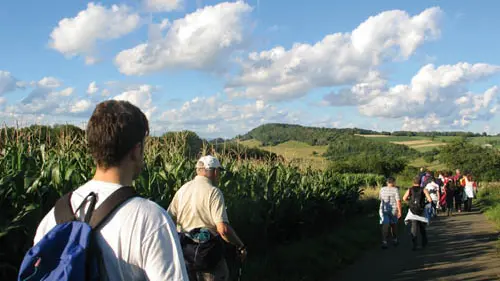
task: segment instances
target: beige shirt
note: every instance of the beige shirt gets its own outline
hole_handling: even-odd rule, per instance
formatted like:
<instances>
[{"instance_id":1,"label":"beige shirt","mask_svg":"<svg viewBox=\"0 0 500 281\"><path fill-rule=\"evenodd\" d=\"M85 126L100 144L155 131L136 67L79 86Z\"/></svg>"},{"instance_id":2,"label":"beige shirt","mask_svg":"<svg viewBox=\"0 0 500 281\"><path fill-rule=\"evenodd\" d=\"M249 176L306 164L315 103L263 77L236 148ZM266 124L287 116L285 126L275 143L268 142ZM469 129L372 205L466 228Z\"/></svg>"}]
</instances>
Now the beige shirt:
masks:
<instances>
[{"instance_id":1,"label":"beige shirt","mask_svg":"<svg viewBox=\"0 0 500 281\"><path fill-rule=\"evenodd\" d=\"M168 209L168 212L176 223L178 231L187 232L195 228L201 227L210 229L217 232L216 224L222 222L229 223L223 195L221 190L213 185L209 179L203 176L196 176L193 180L183 185L176 193Z\"/></svg>"}]
</instances>

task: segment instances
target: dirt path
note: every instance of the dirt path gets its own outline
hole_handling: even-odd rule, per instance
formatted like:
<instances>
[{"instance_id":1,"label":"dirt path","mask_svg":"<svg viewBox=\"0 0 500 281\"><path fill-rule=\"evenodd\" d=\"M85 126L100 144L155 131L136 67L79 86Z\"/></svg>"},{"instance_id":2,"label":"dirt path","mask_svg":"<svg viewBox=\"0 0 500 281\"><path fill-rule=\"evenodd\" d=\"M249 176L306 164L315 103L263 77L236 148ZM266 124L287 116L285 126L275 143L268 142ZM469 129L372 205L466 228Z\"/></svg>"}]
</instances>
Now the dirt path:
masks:
<instances>
[{"instance_id":1,"label":"dirt path","mask_svg":"<svg viewBox=\"0 0 500 281\"><path fill-rule=\"evenodd\" d=\"M411 241L408 228L400 229L400 235L401 244L396 248L390 245L389 249L383 250L379 247L367 253L356 262L347 268L332 279L336 281L342 280L420 280L468 280L475 281L500 280L500 255L496 246L499 234L492 225L477 209L470 213L458 213L451 217L441 214L431 222L428 228L429 245L424 249L419 249L413 253L411 249Z\"/></svg>"}]
</instances>

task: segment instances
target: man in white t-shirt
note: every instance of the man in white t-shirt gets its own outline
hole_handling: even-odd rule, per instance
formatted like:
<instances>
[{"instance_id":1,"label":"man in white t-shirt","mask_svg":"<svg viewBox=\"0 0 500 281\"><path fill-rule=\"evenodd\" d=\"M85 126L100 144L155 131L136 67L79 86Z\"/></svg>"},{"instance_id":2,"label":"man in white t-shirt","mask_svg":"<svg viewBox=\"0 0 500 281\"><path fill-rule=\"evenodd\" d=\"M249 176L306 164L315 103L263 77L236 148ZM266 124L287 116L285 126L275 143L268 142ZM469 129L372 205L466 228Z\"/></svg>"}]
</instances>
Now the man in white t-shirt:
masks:
<instances>
[{"instance_id":1,"label":"man in white t-shirt","mask_svg":"<svg viewBox=\"0 0 500 281\"><path fill-rule=\"evenodd\" d=\"M101 271L110 281L127 280L149 280L154 281L177 280L189 280L178 236L173 222L166 210L150 200L138 197L134 197L125 202L104 221L101 228L97 232L97 243L102 253L102 258L104 266ZM128 102L122 101L108 100L97 105L87 125L87 138L89 149L97 166L94 178L72 192L71 205L74 211L89 193L93 192L97 194L97 201L96 208L115 191L124 186L131 186L133 181L137 178L144 164L144 141L149 132L149 126L147 118L140 109ZM39 224L34 240L35 244L56 225L53 207ZM84 207L74 215L79 219L82 218L90 204L84 203Z\"/></svg>"},{"instance_id":2,"label":"man in white t-shirt","mask_svg":"<svg viewBox=\"0 0 500 281\"><path fill-rule=\"evenodd\" d=\"M209 155L200 158L197 163L196 167L197 175L194 179L183 185L176 193L168 209L169 213L178 226L178 230L183 233L187 233L194 229L199 228L207 229L214 235L220 235L222 239L236 247L241 258L244 260L247 254L245 245L244 244L230 225L226 211L226 207L222 191L217 186L222 167L218 159ZM229 273L225 259L222 257L217 263L213 269L203 272L197 272L194 270L189 270L191 281L200 280L208 281L217 280L228 280Z\"/></svg>"}]
</instances>

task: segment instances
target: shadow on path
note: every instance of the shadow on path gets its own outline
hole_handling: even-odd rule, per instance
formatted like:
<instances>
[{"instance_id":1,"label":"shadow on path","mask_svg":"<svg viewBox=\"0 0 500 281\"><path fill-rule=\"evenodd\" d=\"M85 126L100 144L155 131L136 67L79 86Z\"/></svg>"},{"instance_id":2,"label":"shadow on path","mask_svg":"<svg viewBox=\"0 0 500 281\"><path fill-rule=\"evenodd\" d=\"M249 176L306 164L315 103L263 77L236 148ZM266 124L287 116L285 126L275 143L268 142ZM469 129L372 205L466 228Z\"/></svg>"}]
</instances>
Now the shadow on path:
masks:
<instances>
[{"instance_id":1,"label":"shadow on path","mask_svg":"<svg viewBox=\"0 0 500 281\"><path fill-rule=\"evenodd\" d=\"M442 213L427 226L428 231L429 243L425 249L411 250L411 240L408 227L404 227L404 232L399 233L401 244L397 247L391 246L385 250L378 248L367 253L356 262L337 275L331 280L469 280L473 281L492 280L500 280L500 254L497 249L496 243L498 236L491 223L477 210L473 210L473 212L457 213L449 217Z\"/></svg>"}]
</instances>

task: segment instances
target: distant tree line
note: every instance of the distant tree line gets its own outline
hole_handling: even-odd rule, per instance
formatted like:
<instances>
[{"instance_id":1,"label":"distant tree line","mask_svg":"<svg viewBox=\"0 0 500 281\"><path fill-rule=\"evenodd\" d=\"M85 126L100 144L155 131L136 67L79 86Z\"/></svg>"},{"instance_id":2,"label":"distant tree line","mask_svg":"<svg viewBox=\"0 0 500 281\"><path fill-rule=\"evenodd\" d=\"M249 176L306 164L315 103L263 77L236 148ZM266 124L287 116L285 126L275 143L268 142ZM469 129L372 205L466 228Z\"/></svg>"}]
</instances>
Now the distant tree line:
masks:
<instances>
[{"instance_id":1,"label":"distant tree line","mask_svg":"<svg viewBox=\"0 0 500 281\"><path fill-rule=\"evenodd\" d=\"M337 135L332 138L327 150L324 155L331 163L329 168L336 172L351 173L375 173L387 176L401 172L408 164L409 160L419 156L418 151L404 145L380 142L376 142L364 137L349 135Z\"/></svg>"},{"instance_id":2,"label":"distant tree line","mask_svg":"<svg viewBox=\"0 0 500 281\"><path fill-rule=\"evenodd\" d=\"M310 145L327 145L338 135L371 134L378 133L374 131L355 128L341 129L324 128L314 127L307 127L298 125L286 124L280 124L270 123L257 127L246 134L237 136L235 139L243 140L254 139L259 140L264 146L275 145L289 141L297 141L306 143Z\"/></svg>"},{"instance_id":3,"label":"distant tree line","mask_svg":"<svg viewBox=\"0 0 500 281\"><path fill-rule=\"evenodd\" d=\"M500 154L499 150L493 148L481 147L482 146L472 144L462 140L458 140L450 144L441 148L436 156L437 159L451 169L460 169L463 174L471 173L475 177L480 180L487 181L496 181L500 180Z\"/></svg>"},{"instance_id":4,"label":"distant tree line","mask_svg":"<svg viewBox=\"0 0 500 281\"><path fill-rule=\"evenodd\" d=\"M438 137L443 136L474 137L487 136L487 133L477 133L456 131L446 132L436 132L438 131L424 132L400 131L390 132L384 131L380 132L357 128L339 128L310 127L291 124L269 123L258 127L243 135L238 135L235 139L243 140L254 139L258 140L266 146L275 145L289 141L297 141L306 143L310 145L327 145L338 135L375 135L398 136Z\"/></svg>"}]
</instances>

